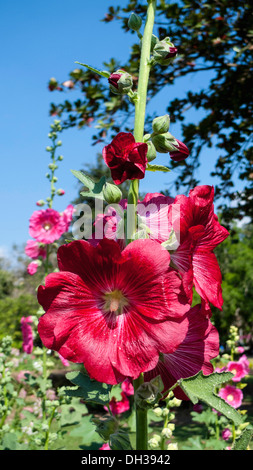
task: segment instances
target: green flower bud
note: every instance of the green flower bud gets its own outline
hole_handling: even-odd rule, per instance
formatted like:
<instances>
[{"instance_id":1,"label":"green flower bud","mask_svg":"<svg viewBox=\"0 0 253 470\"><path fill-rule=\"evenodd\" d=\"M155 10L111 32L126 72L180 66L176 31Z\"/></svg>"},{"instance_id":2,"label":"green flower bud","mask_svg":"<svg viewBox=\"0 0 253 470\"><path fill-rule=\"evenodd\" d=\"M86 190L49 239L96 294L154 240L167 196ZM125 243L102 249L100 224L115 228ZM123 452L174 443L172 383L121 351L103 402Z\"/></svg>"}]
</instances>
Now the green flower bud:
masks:
<instances>
[{"instance_id":1,"label":"green flower bud","mask_svg":"<svg viewBox=\"0 0 253 470\"><path fill-rule=\"evenodd\" d=\"M170 117L167 113L166 115L155 118L152 123L153 132L156 134L162 134L166 133L169 129L170 123Z\"/></svg>"},{"instance_id":2,"label":"green flower bud","mask_svg":"<svg viewBox=\"0 0 253 470\"><path fill-rule=\"evenodd\" d=\"M175 145L177 141L176 140L169 132L165 132L167 133L152 135L152 142L159 153L165 153L174 152L178 150L178 147Z\"/></svg>"},{"instance_id":3,"label":"green flower bud","mask_svg":"<svg viewBox=\"0 0 253 470\"><path fill-rule=\"evenodd\" d=\"M150 439L149 439L148 443L150 448L153 449L157 449L155 448L159 447L160 441L161 441L161 437L158 435L152 435L154 436Z\"/></svg>"},{"instance_id":4,"label":"green flower bud","mask_svg":"<svg viewBox=\"0 0 253 470\"><path fill-rule=\"evenodd\" d=\"M125 432L121 430L117 430L119 431L115 433L110 435L110 439L109 444L111 449L114 450L130 450L132 449L128 434Z\"/></svg>"},{"instance_id":5,"label":"green flower bud","mask_svg":"<svg viewBox=\"0 0 253 470\"><path fill-rule=\"evenodd\" d=\"M58 157L59 162L60 161L62 161L64 157L61 155Z\"/></svg>"},{"instance_id":6,"label":"green flower bud","mask_svg":"<svg viewBox=\"0 0 253 470\"><path fill-rule=\"evenodd\" d=\"M162 408L158 407L153 409L153 413L158 417L159 417L163 416L163 412Z\"/></svg>"},{"instance_id":7,"label":"green flower bud","mask_svg":"<svg viewBox=\"0 0 253 470\"><path fill-rule=\"evenodd\" d=\"M156 157L157 156L156 151L156 149L153 143L151 142L153 141L150 141L146 142L148 146L147 158L148 162L149 162L153 161Z\"/></svg>"},{"instance_id":8,"label":"green flower bud","mask_svg":"<svg viewBox=\"0 0 253 470\"><path fill-rule=\"evenodd\" d=\"M158 41L154 47L153 52L153 58L155 62L161 65L165 66L169 65L172 60L177 54L177 49L172 42L171 42L169 37L168 37L161 41Z\"/></svg>"},{"instance_id":9,"label":"green flower bud","mask_svg":"<svg viewBox=\"0 0 253 470\"><path fill-rule=\"evenodd\" d=\"M167 450L178 450L178 446L177 443L170 443L169 445L168 443Z\"/></svg>"},{"instance_id":10,"label":"green flower bud","mask_svg":"<svg viewBox=\"0 0 253 470\"><path fill-rule=\"evenodd\" d=\"M117 70L116 72L112 73L108 79L110 90L115 94L125 94L129 93L132 88L133 84L133 81L131 75L123 70Z\"/></svg>"},{"instance_id":11,"label":"green flower bud","mask_svg":"<svg viewBox=\"0 0 253 470\"><path fill-rule=\"evenodd\" d=\"M141 17L133 12L132 12L128 21L128 27L133 30L138 32L142 25L142 21Z\"/></svg>"},{"instance_id":12,"label":"green flower bud","mask_svg":"<svg viewBox=\"0 0 253 470\"><path fill-rule=\"evenodd\" d=\"M155 379L151 380L153 381L143 383L137 390L135 395L135 399L136 405L140 408L144 409L149 408L153 408L155 404L159 402L159 401L162 397L161 391L159 389L154 383Z\"/></svg>"},{"instance_id":13,"label":"green flower bud","mask_svg":"<svg viewBox=\"0 0 253 470\"><path fill-rule=\"evenodd\" d=\"M110 183L105 183L104 187L103 188L103 195L105 199L108 204L118 203L122 198L122 193L120 189L115 185Z\"/></svg>"},{"instance_id":14,"label":"green flower bud","mask_svg":"<svg viewBox=\"0 0 253 470\"><path fill-rule=\"evenodd\" d=\"M172 436L172 430L167 427L165 428L163 428L161 433L162 437L164 437L168 439Z\"/></svg>"},{"instance_id":15,"label":"green flower bud","mask_svg":"<svg viewBox=\"0 0 253 470\"><path fill-rule=\"evenodd\" d=\"M100 436L100 437L106 441L108 441L110 437L110 435L115 433L116 432L118 428L118 424L117 420L113 417L109 416L111 417L101 418L93 418L92 420L93 422L96 426L96 431Z\"/></svg>"}]
</instances>

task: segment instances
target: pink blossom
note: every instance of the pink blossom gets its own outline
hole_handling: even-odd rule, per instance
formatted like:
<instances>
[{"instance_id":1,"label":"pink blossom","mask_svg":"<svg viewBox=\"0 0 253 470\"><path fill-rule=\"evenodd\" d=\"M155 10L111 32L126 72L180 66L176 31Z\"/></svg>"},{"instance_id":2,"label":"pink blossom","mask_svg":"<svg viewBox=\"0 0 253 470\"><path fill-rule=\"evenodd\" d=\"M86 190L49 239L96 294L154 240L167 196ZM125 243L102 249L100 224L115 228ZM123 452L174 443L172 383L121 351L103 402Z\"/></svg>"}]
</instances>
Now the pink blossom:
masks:
<instances>
[{"instance_id":1,"label":"pink blossom","mask_svg":"<svg viewBox=\"0 0 253 470\"><path fill-rule=\"evenodd\" d=\"M31 372L27 370L23 370L19 372L16 378L19 383L23 382L26 378L26 374L29 374L30 376Z\"/></svg>"},{"instance_id":2,"label":"pink blossom","mask_svg":"<svg viewBox=\"0 0 253 470\"><path fill-rule=\"evenodd\" d=\"M243 346L239 346L236 348L236 352L239 354L243 354L245 349L244 348Z\"/></svg>"},{"instance_id":3,"label":"pink blossom","mask_svg":"<svg viewBox=\"0 0 253 470\"><path fill-rule=\"evenodd\" d=\"M23 342L22 347L23 347L23 351L28 354L32 354L31 353L33 349L33 334L31 325L32 323L32 318L33 317L30 316L26 317L22 317L21 320L21 329L23 338Z\"/></svg>"},{"instance_id":4,"label":"pink blossom","mask_svg":"<svg viewBox=\"0 0 253 470\"><path fill-rule=\"evenodd\" d=\"M26 255L33 259L36 259L41 256L44 260L46 257L46 252L45 247L36 241L34 240L28 240L26 245L25 250Z\"/></svg>"},{"instance_id":5,"label":"pink blossom","mask_svg":"<svg viewBox=\"0 0 253 470\"><path fill-rule=\"evenodd\" d=\"M219 394L220 397L222 398L229 404L233 407L236 408L240 407L242 403L243 395L242 390L239 389L231 385L226 385L226 387L220 389Z\"/></svg>"},{"instance_id":6,"label":"pink blossom","mask_svg":"<svg viewBox=\"0 0 253 470\"><path fill-rule=\"evenodd\" d=\"M245 370L245 375L248 375L250 371L249 361L248 360L246 356L247 355L242 355L239 360L238 362L243 365L243 366Z\"/></svg>"},{"instance_id":7,"label":"pink blossom","mask_svg":"<svg viewBox=\"0 0 253 470\"><path fill-rule=\"evenodd\" d=\"M246 377L244 376L248 374L247 373L243 364L243 363L232 361L230 361L227 365L227 371L232 373L235 375L232 377L232 381L235 382L240 382L243 377Z\"/></svg>"},{"instance_id":8,"label":"pink blossom","mask_svg":"<svg viewBox=\"0 0 253 470\"><path fill-rule=\"evenodd\" d=\"M30 263L29 264L27 267L27 271L30 275L34 275L37 272L39 264L37 263L39 262L34 261Z\"/></svg>"},{"instance_id":9,"label":"pink blossom","mask_svg":"<svg viewBox=\"0 0 253 470\"><path fill-rule=\"evenodd\" d=\"M232 434L229 428L225 428L222 432L222 439L228 441Z\"/></svg>"},{"instance_id":10,"label":"pink blossom","mask_svg":"<svg viewBox=\"0 0 253 470\"><path fill-rule=\"evenodd\" d=\"M99 449L100 450L111 450L111 449L108 443L104 443Z\"/></svg>"},{"instance_id":11,"label":"pink blossom","mask_svg":"<svg viewBox=\"0 0 253 470\"><path fill-rule=\"evenodd\" d=\"M62 215L63 220L65 224L65 230L63 231L67 232L68 230L73 217L74 210L74 206L70 204L71 205L68 205L66 209L65 209L61 215Z\"/></svg>"},{"instance_id":12,"label":"pink blossom","mask_svg":"<svg viewBox=\"0 0 253 470\"><path fill-rule=\"evenodd\" d=\"M65 87L70 89L74 88L74 82L71 80L65 80L67 81L63 82L63 86L65 86Z\"/></svg>"},{"instance_id":13,"label":"pink blossom","mask_svg":"<svg viewBox=\"0 0 253 470\"><path fill-rule=\"evenodd\" d=\"M128 378L124 380L121 385L122 391L123 391L125 395L129 396L134 395L134 388L132 382Z\"/></svg>"},{"instance_id":14,"label":"pink blossom","mask_svg":"<svg viewBox=\"0 0 253 470\"><path fill-rule=\"evenodd\" d=\"M45 244L49 244L59 239L66 230L66 221L64 217L60 215L60 213L53 209L47 208L49 209L35 211L30 218L29 231L30 236L34 238L37 241Z\"/></svg>"},{"instance_id":15,"label":"pink blossom","mask_svg":"<svg viewBox=\"0 0 253 470\"><path fill-rule=\"evenodd\" d=\"M130 404L126 394L123 391L121 394L122 398L122 400L121 401L117 401L115 397L112 397L111 401L109 402L109 406L111 411L113 415L120 414L130 409ZM107 407L104 408L107 410Z\"/></svg>"}]
</instances>

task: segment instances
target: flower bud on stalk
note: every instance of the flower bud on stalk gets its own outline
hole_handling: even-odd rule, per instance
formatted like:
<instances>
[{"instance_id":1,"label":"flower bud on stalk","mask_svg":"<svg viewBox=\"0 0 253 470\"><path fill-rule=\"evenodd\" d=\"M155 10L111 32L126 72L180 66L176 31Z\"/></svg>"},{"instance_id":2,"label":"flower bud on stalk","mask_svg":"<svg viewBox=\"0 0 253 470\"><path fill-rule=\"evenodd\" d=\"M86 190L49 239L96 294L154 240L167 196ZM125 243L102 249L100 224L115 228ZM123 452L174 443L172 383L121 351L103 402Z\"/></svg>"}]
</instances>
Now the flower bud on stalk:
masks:
<instances>
[{"instance_id":1,"label":"flower bud on stalk","mask_svg":"<svg viewBox=\"0 0 253 470\"><path fill-rule=\"evenodd\" d=\"M153 57L156 63L165 66L169 65L174 57L177 55L177 49L172 42L171 42L169 37L168 37L161 41L158 41L154 47L153 52Z\"/></svg>"},{"instance_id":2,"label":"flower bud on stalk","mask_svg":"<svg viewBox=\"0 0 253 470\"><path fill-rule=\"evenodd\" d=\"M151 139L156 149L159 153L168 153L177 150L176 143L177 142L173 135L168 132L165 133L152 135Z\"/></svg>"},{"instance_id":3,"label":"flower bud on stalk","mask_svg":"<svg viewBox=\"0 0 253 470\"><path fill-rule=\"evenodd\" d=\"M148 147L147 158L148 162L149 162L153 161L156 157L157 156L156 154L156 150L154 144L150 141L147 142Z\"/></svg>"},{"instance_id":4,"label":"flower bud on stalk","mask_svg":"<svg viewBox=\"0 0 253 470\"><path fill-rule=\"evenodd\" d=\"M116 186L112 184L106 182L103 188L103 195L105 199L108 204L118 203L122 198L122 193L120 189Z\"/></svg>"},{"instance_id":5,"label":"flower bud on stalk","mask_svg":"<svg viewBox=\"0 0 253 470\"><path fill-rule=\"evenodd\" d=\"M123 70L117 70L116 72L112 73L108 79L110 90L115 94L125 94L129 93L133 85L133 81L131 75Z\"/></svg>"},{"instance_id":6,"label":"flower bud on stalk","mask_svg":"<svg viewBox=\"0 0 253 470\"><path fill-rule=\"evenodd\" d=\"M142 25L142 21L141 17L133 12L132 12L128 21L128 27L133 30L137 32L140 29Z\"/></svg>"},{"instance_id":7,"label":"flower bud on stalk","mask_svg":"<svg viewBox=\"0 0 253 470\"><path fill-rule=\"evenodd\" d=\"M156 134L163 134L167 132L168 132L170 124L170 117L167 113L166 115L155 118L152 123L153 132Z\"/></svg>"}]
</instances>

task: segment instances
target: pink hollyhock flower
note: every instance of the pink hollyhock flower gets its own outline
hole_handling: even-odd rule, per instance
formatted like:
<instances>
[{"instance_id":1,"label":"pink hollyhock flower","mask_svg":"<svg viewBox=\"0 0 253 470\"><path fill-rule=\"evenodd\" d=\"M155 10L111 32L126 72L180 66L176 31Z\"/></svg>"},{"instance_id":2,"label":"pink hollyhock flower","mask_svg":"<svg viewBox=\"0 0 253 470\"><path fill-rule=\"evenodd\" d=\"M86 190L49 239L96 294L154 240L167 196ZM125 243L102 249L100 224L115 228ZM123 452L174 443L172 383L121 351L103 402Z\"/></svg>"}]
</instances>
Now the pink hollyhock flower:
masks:
<instances>
[{"instance_id":1,"label":"pink hollyhock flower","mask_svg":"<svg viewBox=\"0 0 253 470\"><path fill-rule=\"evenodd\" d=\"M239 354L243 354L245 350L244 347L240 346L239 345L236 349L236 352Z\"/></svg>"},{"instance_id":2,"label":"pink hollyhock flower","mask_svg":"<svg viewBox=\"0 0 253 470\"><path fill-rule=\"evenodd\" d=\"M28 354L31 354L33 349L33 334L31 325L32 323L32 318L33 317L30 316L26 317L22 317L21 320L21 329L23 338L23 342L22 347L23 347L23 351Z\"/></svg>"},{"instance_id":3,"label":"pink hollyhock flower","mask_svg":"<svg viewBox=\"0 0 253 470\"><path fill-rule=\"evenodd\" d=\"M104 383L114 384L122 382L126 377L136 379L141 372L153 369L158 363L159 353L172 353L185 338L189 321L184 321L184 317L189 308L179 275L169 265L171 255L158 243L151 240L137 240L132 242L121 252L119 244L112 240L103 239L96 247L83 240L74 241L59 248L58 253L59 272L52 273L47 276L45 286L38 286L38 300L46 312L39 320L38 331L43 343L47 348L58 351L65 359L83 364L91 378Z\"/></svg>"},{"instance_id":4,"label":"pink hollyhock flower","mask_svg":"<svg viewBox=\"0 0 253 470\"><path fill-rule=\"evenodd\" d=\"M66 230L66 222L63 216L60 215L60 213L53 209L48 208L44 210L35 211L30 218L29 231L30 236L40 243L49 244L59 239Z\"/></svg>"},{"instance_id":5,"label":"pink hollyhock flower","mask_svg":"<svg viewBox=\"0 0 253 470\"><path fill-rule=\"evenodd\" d=\"M132 382L127 378L126 380L122 382L121 386L122 390L123 391L125 395L129 396L134 395L134 388Z\"/></svg>"},{"instance_id":6,"label":"pink hollyhock flower","mask_svg":"<svg viewBox=\"0 0 253 470\"><path fill-rule=\"evenodd\" d=\"M104 443L99 449L100 450L111 450L111 449L108 443Z\"/></svg>"},{"instance_id":7,"label":"pink hollyhock flower","mask_svg":"<svg viewBox=\"0 0 253 470\"><path fill-rule=\"evenodd\" d=\"M157 376L160 375L164 385L164 393L176 383L178 379L190 377L197 374L201 369L206 376L214 371L210 360L218 356L219 352L219 336L217 331L208 318L205 317L201 311L201 305L197 305L189 311L184 320L187 324L187 333L183 341L170 353L160 354L160 358L158 363L154 369L144 374L145 381L148 381ZM173 391L176 397L182 400L188 400L188 396L177 386Z\"/></svg>"},{"instance_id":8,"label":"pink hollyhock flower","mask_svg":"<svg viewBox=\"0 0 253 470\"><path fill-rule=\"evenodd\" d=\"M28 370L23 370L18 373L16 378L19 383L23 382L23 380L24 382L26 378L26 374L30 374L29 375L32 373Z\"/></svg>"},{"instance_id":9,"label":"pink hollyhock flower","mask_svg":"<svg viewBox=\"0 0 253 470\"><path fill-rule=\"evenodd\" d=\"M136 142L134 136L130 133L120 132L112 141L110 144L104 147L102 152L103 158L106 164L110 169L112 178L115 184L119 185L120 184L127 180L140 179L144 178L147 162L147 158L148 144L141 142Z\"/></svg>"},{"instance_id":10,"label":"pink hollyhock flower","mask_svg":"<svg viewBox=\"0 0 253 470\"><path fill-rule=\"evenodd\" d=\"M42 257L44 260L46 257L46 251L43 245L34 240L28 240L26 245L25 250L26 255L33 259L38 259L36 258Z\"/></svg>"},{"instance_id":11,"label":"pink hollyhock flower","mask_svg":"<svg viewBox=\"0 0 253 470\"><path fill-rule=\"evenodd\" d=\"M232 373L235 375L232 377L232 381L235 382L240 382L242 378L246 376L247 374L247 373L243 364L238 361L239 362L234 361L230 361L227 365L226 370L227 368L227 371Z\"/></svg>"},{"instance_id":12,"label":"pink hollyhock flower","mask_svg":"<svg viewBox=\"0 0 253 470\"><path fill-rule=\"evenodd\" d=\"M227 441L228 440L229 440L232 434L232 433L229 428L225 428L222 432L222 439Z\"/></svg>"},{"instance_id":13,"label":"pink hollyhock flower","mask_svg":"<svg viewBox=\"0 0 253 470\"><path fill-rule=\"evenodd\" d=\"M247 355L242 355L238 361L238 363L243 365L245 371L245 375L248 375L250 371L250 365L249 361L246 356Z\"/></svg>"},{"instance_id":14,"label":"pink hollyhock flower","mask_svg":"<svg viewBox=\"0 0 253 470\"><path fill-rule=\"evenodd\" d=\"M186 145L177 139L175 144L172 144L178 147L179 148L175 151L171 151L170 154L170 158L175 161L178 162L184 160L188 157L190 152Z\"/></svg>"},{"instance_id":15,"label":"pink hollyhock flower","mask_svg":"<svg viewBox=\"0 0 253 470\"><path fill-rule=\"evenodd\" d=\"M121 401L117 401L115 397L112 397L112 398L109 403L109 406L111 411L113 415L120 414L130 409L130 403L128 399L126 394L123 392L121 393L122 399ZM107 407L103 407L106 409L107 411Z\"/></svg>"},{"instance_id":16,"label":"pink hollyhock flower","mask_svg":"<svg viewBox=\"0 0 253 470\"><path fill-rule=\"evenodd\" d=\"M69 229L73 216L75 210L73 205L69 204L66 209L63 211L61 215L62 215L65 225L65 229L64 232L67 232Z\"/></svg>"},{"instance_id":17,"label":"pink hollyhock flower","mask_svg":"<svg viewBox=\"0 0 253 470\"><path fill-rule=\"evenodd\" d=\"M219 394L220 397L224 399L227 403L231 405L232 407L237 408L241 406L243 397L243 391L231 385L226 385L226 387L220 389Z\"/></svg>"},{"instance_id":18,"label":"pink hollyhock flower","mask_svg":"<svg viewBox=\"0 0 253 470\"><path fill-rule=\"evenodd\" d=\"M35 261L34 261L30 263L29 263L27 267L27 271L30 275L34 275L37 271L38 269L39 263Z\"/></svg>"}]
</instances>

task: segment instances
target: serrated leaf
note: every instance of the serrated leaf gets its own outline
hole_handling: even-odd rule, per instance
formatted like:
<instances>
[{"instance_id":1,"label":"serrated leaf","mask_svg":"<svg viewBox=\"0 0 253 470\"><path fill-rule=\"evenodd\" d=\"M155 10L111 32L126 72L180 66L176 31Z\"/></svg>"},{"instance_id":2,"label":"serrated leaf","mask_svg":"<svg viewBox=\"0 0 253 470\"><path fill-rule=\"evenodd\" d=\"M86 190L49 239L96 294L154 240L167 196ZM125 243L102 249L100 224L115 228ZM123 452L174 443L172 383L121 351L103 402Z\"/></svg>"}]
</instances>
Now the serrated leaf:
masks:
<instances>
[{"instance_id":1,"label":"serrated leaf","mask_svg":"<svg viewBox=\"0 0 253 470\"><path fill-rule=\"evenodd\" d=\"M86 197L92 197L104 200L103 192L103 188L106 182L106 180L105 176L102 176L100 180L98 182L94 182L89 176L85 174L81 171L71 170L72 174L81 181L81 182L84 186L88 188L88 191L84 191L80 193L82 195Z\"/></svg>"},{"instance_id":2,"label":"serrated leaf","mask_svg":"<svg viewBox=\"0 0 253 470\"><path fill-rule=\"evenodd\" d=\"M102 405L108 405L109 399L110 401L109 394L112 386L102 383L96 381L89 378L89 376L84 374L81 372L71 372L66 374L66 378L75 385L79 387L76 389L66 389L66 393L68 396L77 397L83 398L86 402L93 402Z\"/></svg>"},{"instance_id":3,"label":"serrated leaf","mask_svg":"<svg viewBox=\"0 0 253 470\"><path fill-rule=\"evenodd\" d=\"M110 73L106 71L101 71L95 68L83 63L81 63L77 61L74 63L76 63L87 68L92 71L106 78L109 78L110 77Z\"/></svg>"},{"instance_id":4,"label":"serrated leaf","mask_svg":"<svg viewBox=\"0 0 253 470\"><path fill-rule=\"evenodd\" d=\"M200 400L204 402L231 420L237 425L240 425L243 421L242 416L231 406L224 400L220 397L214 393L215 388L225 382L229 381L233 376L231 372L215 373L208 375L203 375L202 370L199 373L192 377L180 379L177 383L182 389L194 404Z\"/></svg>"},{"instance_id":5,"label":"serrated leaf","mask_svg":"<svg viewBox=\"0 0 253 470\"><path fill-rule=\"evenodd\" d=\"M248 426L242 433L239 438L236 439L232 448L232 450L246 450L253 436L253 428L252 426Z\"/></svg>"},{"instance_id":6,"label":"serrated leaf","mask_svg":"<svg viewBox=\"0 0 253 470\"><path fill-rule=\"evenodd\" d=\"M152 164L153 165L149 164L148 164L146 168L146 170L156 172L156 171L169 172L171 171L170 168L166 167L167 166Z\"/></svg>"}]
</instances>

